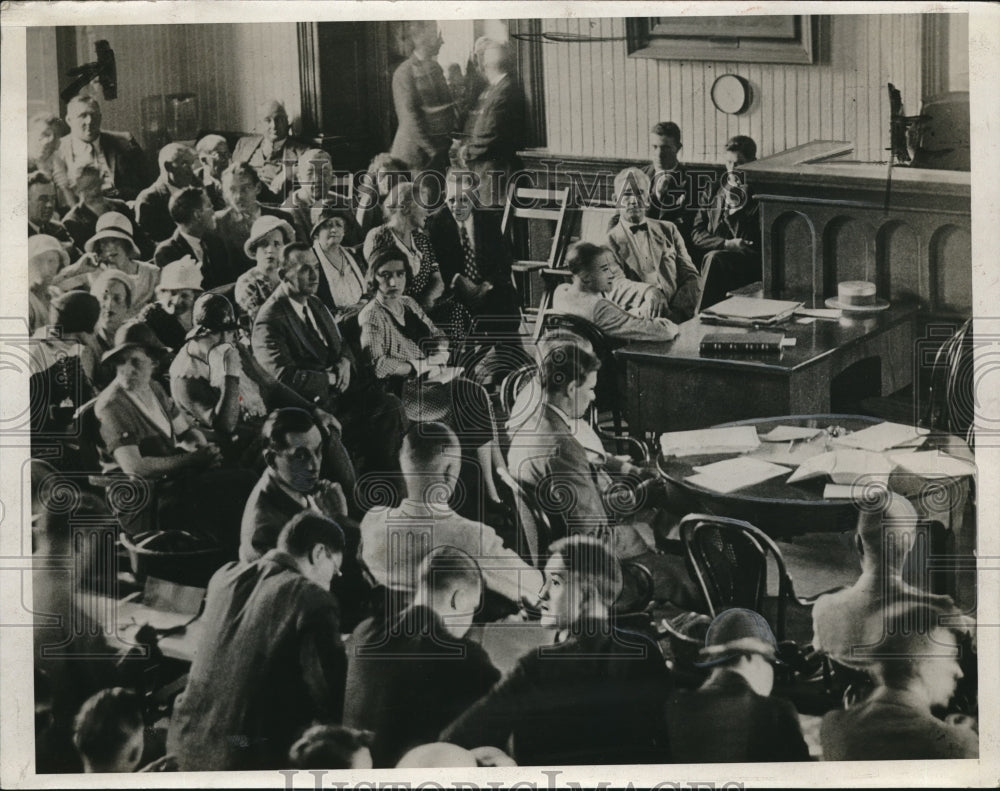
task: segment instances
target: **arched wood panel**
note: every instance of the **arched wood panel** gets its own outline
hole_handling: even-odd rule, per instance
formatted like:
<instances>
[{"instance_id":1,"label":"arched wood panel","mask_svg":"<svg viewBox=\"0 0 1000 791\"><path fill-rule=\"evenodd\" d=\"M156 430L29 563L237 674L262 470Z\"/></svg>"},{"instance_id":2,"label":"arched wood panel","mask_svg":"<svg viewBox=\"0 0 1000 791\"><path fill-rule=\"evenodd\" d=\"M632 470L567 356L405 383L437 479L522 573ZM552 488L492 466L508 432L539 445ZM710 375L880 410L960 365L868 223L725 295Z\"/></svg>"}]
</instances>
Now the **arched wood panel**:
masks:
<instances>
[{"instance_id":1,"label":"arched wood panel","mask_svg":"<svg viewBox=\"0 0 1000 791\"><path fill-rule=\"evenodd\" d=\"M972 299L971 239L969 229L951 224L940 226L933 234L929 247L931 284L933 293L932 301L939 309L964 315L971 315Z\"/></svg>"},{"instance_id":2,"label":"arched wood panel","mask_svg":"<svg viewBox=\"0 0 1000 791\"><path fill-rule=\"evenodd\" d=\"M874 236L869 224L851 216L837 216L826 224L823 236L824 270L824 296L836 296L838 282L849 280L875 281Z\"/></svg>"},{"instance_id":3,"label":"arched wood panel","mask_svg":"<svg viewBox=\"0 0 1000 791\"><path fill-rule=\"evenodd\" d=\"M814 285L819 296L823 288L822 272L813 273L814 243L817 248L815 252L816 268L822 268L822 252L818 247L820 240L814 237L807 219L797 212L786 212L777 216L771 225L770 250L771 254L771 281L775 290L806 294L813 293ZM817 229L817 236L822 232Z\"/></svg>"},{"instance_id":4,"label":"arched wood panel","mask_svg":"<svg viewBox=\"0 0 1000 791\"><path fill-rule=\"evenodd\" d=\"M891 300L902 299L916 299L926 305L930 300L930 288L925 269L922 265L923 252L918 234L908 223L898 220L893 220L884 224L879 230L876 237L876 261L879 278L878 289L880 294L887 294Z\"/></svg>"}]
</instances>

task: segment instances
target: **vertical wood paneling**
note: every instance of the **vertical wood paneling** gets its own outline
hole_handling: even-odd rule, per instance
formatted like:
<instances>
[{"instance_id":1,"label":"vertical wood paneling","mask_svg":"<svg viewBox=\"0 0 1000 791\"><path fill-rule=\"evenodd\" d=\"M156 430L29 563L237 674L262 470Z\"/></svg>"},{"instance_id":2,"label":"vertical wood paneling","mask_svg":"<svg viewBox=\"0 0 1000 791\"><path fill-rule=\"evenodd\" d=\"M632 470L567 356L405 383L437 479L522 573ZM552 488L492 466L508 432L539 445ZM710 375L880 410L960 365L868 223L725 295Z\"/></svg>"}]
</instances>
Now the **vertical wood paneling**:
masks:
<instances>
[{"instance_id":1,"label":"vertical wood paneling","mask_svg":"<svg viewBox=\"0 0 1000 791\"><path fill-rule=\"evenodd\" d=\"M613 39L599 43L549 43L544 50L548 113L548 147L552 152L645 158L647 154L646 129L659 120L674 120L684 133L684 159L691 162L717 161L725 137L742 132L755 137L761 157L817 139L842 139L854 142L857 159L884 162L888 143L888 98L885 84L890 80L902 91L907 112L919 112L921 68L921 23L919 14L834 16L829 20L831 41L825 62L809 65L747 64L727 62L667 61L627 58L624 19L581 20L570 27L564 20L544 20L543 29L578 32ZM746 77L754 87L754 105L742 116L725 116L711 105L710 89L715 77L728 72ZM588 80L603 81L599 86L586 85Z\"/></svg>"}]
</instances>

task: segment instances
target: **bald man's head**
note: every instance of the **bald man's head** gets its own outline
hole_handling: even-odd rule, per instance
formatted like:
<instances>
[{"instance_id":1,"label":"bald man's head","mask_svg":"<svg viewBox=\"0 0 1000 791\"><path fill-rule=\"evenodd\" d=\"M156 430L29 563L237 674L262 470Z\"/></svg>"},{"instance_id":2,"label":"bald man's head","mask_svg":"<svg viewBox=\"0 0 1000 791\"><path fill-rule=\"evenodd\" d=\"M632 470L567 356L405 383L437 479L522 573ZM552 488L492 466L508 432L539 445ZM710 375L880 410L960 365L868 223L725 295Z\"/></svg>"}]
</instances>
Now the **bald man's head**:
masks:
<instances>
[{"instance_id":1,"label":"bald man's head","mask_svg":"<svg viewBox=\"0 0 1000 791\"><path fill-rule=\"evenodd\" d=\"M260 104L259 108L260 130L262 135L271 142L278 142L284 140L289 134L289 119L284 105L276 99L270 99Z\"/></svg>"}]
</instances>

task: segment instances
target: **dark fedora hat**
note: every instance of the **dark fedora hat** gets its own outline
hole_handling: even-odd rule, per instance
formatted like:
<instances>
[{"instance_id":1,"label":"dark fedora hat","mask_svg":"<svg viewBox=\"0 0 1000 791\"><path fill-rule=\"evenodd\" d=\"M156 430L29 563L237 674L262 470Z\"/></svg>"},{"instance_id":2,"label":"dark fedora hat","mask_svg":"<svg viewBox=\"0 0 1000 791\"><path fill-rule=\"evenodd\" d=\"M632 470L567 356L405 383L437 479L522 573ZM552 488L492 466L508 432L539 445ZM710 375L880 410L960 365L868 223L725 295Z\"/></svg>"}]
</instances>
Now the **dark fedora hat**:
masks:
<instances>
[{"instance_id":1,"label":"dark fedora hat","mask_svg":"<svg viewBox=\"0 0 1000 791\"><path fill-rule=\"evenodd\" d=\"M720 613L714 618L708 629L705 639L705 646L699 653L700 661L694 664L700 667L708 667L720 664L744 655L759 654L773 664L783 664L777 657L777 641L767 621L757 612L741 608L731 608Z\"/></svg>"},{"instance_id":2,"label":"dark fedora hat","mask_svg":"<svg viewBox=\"0 0 1000 791\"><path fill-rule=\"evenodd\" d=\"M112 361L122 352L135 348L141 348L155 358L159 358L168 351L158 339L153 331L146 323L134 319L124 323L117 331L115 335L115 345L101 356L102 362Z\"/></svg>"},{"instance_id":3,"label":"dark fedora hat","mask_svg":"<svg viewBox=\"0 0 1000 791\"><path fill-rule=\"evenodd\" d=\"M194 303L192 310L192 329L187 333L186 338L190 339L228 330L235 330L239 326L235 319L231 303L224 295L205 291Z\"/></svg>"}]
</instances>

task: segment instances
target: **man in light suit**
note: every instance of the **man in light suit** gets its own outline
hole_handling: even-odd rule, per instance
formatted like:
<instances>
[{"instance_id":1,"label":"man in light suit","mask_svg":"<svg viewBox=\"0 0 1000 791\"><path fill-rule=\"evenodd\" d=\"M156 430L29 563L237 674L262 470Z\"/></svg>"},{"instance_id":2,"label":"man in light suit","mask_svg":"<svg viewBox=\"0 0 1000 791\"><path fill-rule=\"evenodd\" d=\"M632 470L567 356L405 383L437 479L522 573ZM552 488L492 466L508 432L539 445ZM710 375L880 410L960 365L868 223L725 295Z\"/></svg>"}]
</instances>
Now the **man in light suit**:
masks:
<instances>
[{"instance_id":1,"label":"man in light suit","mask_svg":"<svg viewBox=\"0 0 1000 791\"><path fill-rule=\"evenodd\" d=\"M405 428L405 418L400 401L380 388L369 371L357 365L349 348L344 342L333 317L316 295L320 277L319 263L308 244L292 243L282 250L281 282L259 311L253 327L252 344L255 356L269 373L310 401L335 415L342 423L344 440L359 468L365 467L358 459L362 456L368 468L383 471L398 469L398 454Z\"/></svg>"},{"instance_id":2,"label":"man in light suit","mask_svg":"<svg viewBox=\"0 0 1000 791\"><path fill-rule=\"evenodd\" d=\"M233 283L241 272L232 266L224 243L215 233L215 218L210 199L200 187L187 187L173 196L168 204L170 215L177 227L173 234L158 245L152 261L161 268L186 256L192 256L200 265L203 289L208 290Z\"/></svg>"},{"instance_id":3,"label":"man in light suit","mask_svg":"<svg viewBox=\"0 0 1000 791\"><path fill-rule=\"evenodd\" d=\"M404 22L405 32L414 47L412 54L394 71L392 82L393 101L399 125L391 147L391 155L406 162L413 171L434 170L443 173L447 167L452 132L457 128L457 116L454 101L441 67L435 59L443 42L436 22L425 20Z\"/></svg>"},{"instance_id":4,"label":"man in light suit","mask_svg":"<svg viewBox=\"0 0 1000 791\"><path fill-rule=\"evenodd\" d=\"M84 164L94 164L100 169L103 177L105 195L123 200L132 200L153 180L141 149L131 134L101 132L102 115L100 105L95 98L78 94L67 105L65 120L70 129L70 133L61 139L59 152L67 166L67 172L74 173Z\"/></svg>"},{"instance_id":5,"label":"man in light suit","mask_svg":"<svg viewBox=\"0 0 1000 791\"><path fill-rule=\"evenodd\" d=\"M573 433L572 423L584 416L593 400L600 361L575 343L567 341L548 348L542 360L541 375L543 399L538 412L520 426L511 439L508 461L509 473L520 483L527 497L551 505L547 509L556 534L549 539L578 534L597 536L611 535L613 552L621 559L632 559L644 564L653 573L656 596L682 606L695 605L699 597L679 556L657 554L655 549L656 539L652 524L666 499L655 478L642 481L629 493L617 499L614 509L605 500L605 494L614 484L609 471L636 477L640 471L611 457L605 466L591 466L586 450Z\"/></svg>"},{"instance_id":6,"label":"man in light suit","mask_svg":"<svg viewBox=\"0 0 1000 791\"><path fill-rule=\"evenodd\" d=\"M615 194L622 212L617 223L608 232L608 244L622 273L616 273L609 299L627 310L650 313L643 318L664 317L677 324L691 318L696 312L701 294L702 281L686 249L681 233L673 223L644 217L645 209L649 202L649 179L638 168L627 168L615 177ZM641 291L639 286L646 286L647 290Z\"/></svg>"},{"instance_id":7,"label":"man in light suit","mask_svg":"<svg viewBox=\"0 0 1000 791\"><path fill-rule=\"evenodd\" d=\"M482 52L483 69L489 84L478 97L477 105L467 120L465 130L468 137L461 147L461 157L467 167L479 176L483 206L499 206L503 204L510 175L520 169L522 164L517 152L524 144L525 109L523 90L512 73L512 56L509 47L499 42L490 42Z\"/></svg>"},{"instance_id":8,"label":"man in light suit","mask_svg":"<svg viewBox=\"0 0 1000 791\"><path fill-rule=\"evenodd\" d=\"M309 143L292 135L287 113L283 104L276 99L263 102L259 107L260 129L262 133L242 137L237 142L232 155L232 163L247 162L255 169L264 185L282 201L290 189L295 168L301 155L312 147Z\"/></svg>"}]
</instances>

